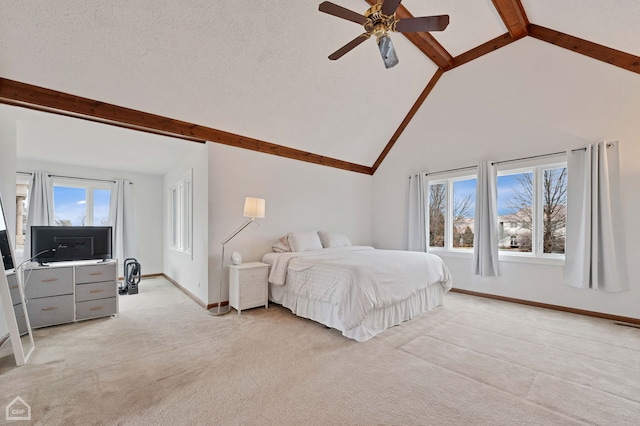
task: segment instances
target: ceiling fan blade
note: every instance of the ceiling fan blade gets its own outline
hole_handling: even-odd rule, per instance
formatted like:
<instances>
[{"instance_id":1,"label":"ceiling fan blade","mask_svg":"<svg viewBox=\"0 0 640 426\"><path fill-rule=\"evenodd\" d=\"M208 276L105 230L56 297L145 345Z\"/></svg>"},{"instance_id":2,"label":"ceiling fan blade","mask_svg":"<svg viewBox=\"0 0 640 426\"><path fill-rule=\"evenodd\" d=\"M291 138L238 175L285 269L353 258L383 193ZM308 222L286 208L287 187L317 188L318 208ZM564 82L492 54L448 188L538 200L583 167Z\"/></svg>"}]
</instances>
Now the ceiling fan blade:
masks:
<instances>
[{"instance_id":1,"label":"ceiling fan blade","mask_svg":"<svg viewBox=\"0 0 640 426\"><path fill-rule=\"evenodd\" d=\"M363 25L370 19L360 14L330 2L324 0L319 6L319 11L350 21Z\"/></svg>"},{"instance_id":2,"label":"ceiling fan blade","mask_svg":"<svg viewBox=\"0 0 640 426\"><path fill-rule=\"evenodd\" d=\"M384 0L384 1L381 8L381 13L384 15L389 16L393 15L399 6L401 2L401 0Z\"/></svg>"},{"instance_id":3,"label":"ceiling fan blade","mask_svg":"<svg viewBox=\"0 0 640 426\"><path fill-rule=\"evenodd\" d=\"M331 60L336 60L338 59L350 51L369 38L370 34L364 33L342 47L333 53L328 57Z\"/></svg>"},{"instance_id":4,"label":"ceiling fan blade","mask_svg":"<svg viewBox=\"0 0 640 426\"><path fill-rule=\"evenodd\" d=\"M418 32L441 31L447 27L449 23L449 15L439 15L437 16L420 17L400 19L395 25L395 31L400 32Z\"/></svg>"}]
</instances>

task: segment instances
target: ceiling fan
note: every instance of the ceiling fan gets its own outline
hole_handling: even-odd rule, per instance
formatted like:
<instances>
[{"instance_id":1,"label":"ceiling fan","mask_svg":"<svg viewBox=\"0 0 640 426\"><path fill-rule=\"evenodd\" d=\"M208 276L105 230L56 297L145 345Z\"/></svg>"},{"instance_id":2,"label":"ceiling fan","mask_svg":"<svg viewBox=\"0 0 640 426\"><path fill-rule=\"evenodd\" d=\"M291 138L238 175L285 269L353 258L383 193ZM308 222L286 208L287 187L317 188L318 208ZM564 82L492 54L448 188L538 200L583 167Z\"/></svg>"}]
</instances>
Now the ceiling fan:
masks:
<instances>
[{"instance_id":1,"label":"ceiling fan","mask_svg":"<svg viewBox=\"0 0 640 426\"><path fill-rule=\"evenodd\" d=\"M392 31L397 32L416 32L443 31L449 23L449 15L443 15L398 19L395 13L402 0L383 0L383 2L373 5L362 15L330 2L324 1L319 6L319 11L344 19L363 25L365 32L330 55L329 60L336 60L366 40L372 35L376 36L378 46L386 68L391 68L399 62L393 45L388 33Z\"/></svg>"}]
</instances>

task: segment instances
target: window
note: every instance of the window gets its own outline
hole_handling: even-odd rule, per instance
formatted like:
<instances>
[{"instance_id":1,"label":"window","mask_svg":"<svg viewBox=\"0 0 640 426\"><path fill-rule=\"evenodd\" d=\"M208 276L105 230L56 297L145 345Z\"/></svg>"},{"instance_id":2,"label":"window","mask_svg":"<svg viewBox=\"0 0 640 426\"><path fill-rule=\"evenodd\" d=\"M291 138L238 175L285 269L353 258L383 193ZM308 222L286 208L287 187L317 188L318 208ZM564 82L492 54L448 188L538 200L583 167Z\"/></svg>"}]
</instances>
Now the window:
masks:
<instances>
[{"instance_id":1,"label":"window","mask_svg":"<svg viewBox=\"0 0 640 426\"><path fill-rule=\"evenodd\" d=\"M26 236L27 218L29 201L29 191L30 179L28 174L18 173L16 179L16 235L15 240L16 256L20 256L24 249L25 238Z\"/></svg>"},{"instance_id":2,"label":"window","mask_svg":"<svg viewBox=\"0 0 640 426\"><path fill-rule=\"evenodd\" d=\"M466 176L434 181L430 182L428 194L429 200L429 246L433 248L441 248L447 250L468 250L473 249L475 206L476 180L475 176Z\"/></svg>"},{"instance_id":3,"label":"window","mask_svg":"<svg viewBox=\"0 0 640 426\"><path fill-rule=\"evenodd\" d=\"M55 225L60 226L104 226L109 224L109 214L111 190L108 182L88 181L79 185L76 180L70 181L62 179L54 179L53 186L54 215Z\"/></svg>"},{"instance_id":4,"label":"window","mask_svg":"<svg viewBox=\"0 0 640 426\"><path fill-rule=\"evenodd\" d=\"M500 170L497 183L499 250L503 253L539 256L564 254L566 221L566 183L567 174L566 163L550 164L520 169Z\"/></svg>"},{"instance_id":5,"label":"window","mask_svg":"<svg viewBox=\"0 0 640 426\"><path fill-rule=\"evenodd\" d=\"M169 193L170 206L171 242L170 247L176 250L184 252L191 253L192 243L192 171L190 170L170 188Z\"/></svg>"}]
</instances>

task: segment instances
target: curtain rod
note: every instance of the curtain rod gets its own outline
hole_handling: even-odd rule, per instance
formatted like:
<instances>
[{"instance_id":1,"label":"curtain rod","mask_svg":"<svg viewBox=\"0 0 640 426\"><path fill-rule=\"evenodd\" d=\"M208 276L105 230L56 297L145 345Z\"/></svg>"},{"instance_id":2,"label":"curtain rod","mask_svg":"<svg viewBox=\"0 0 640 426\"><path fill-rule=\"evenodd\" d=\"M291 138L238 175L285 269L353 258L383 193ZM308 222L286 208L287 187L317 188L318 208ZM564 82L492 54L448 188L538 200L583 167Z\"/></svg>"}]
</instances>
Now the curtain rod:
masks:
<instances>
[{"instance_id":1,"label":"curtain rod","mask_svg":"<svg viewBox=\"0 0 640 426\"><path fill-rule=\"evenodd\" d=\"M56 175L50 174L47 176L52 177L54 177L71 179L84 180L95 181L108 182L115 183L115 181L114 180L100 179L84 178L80 177L68 176Z\"/></svg>"},{"instance_id":2,"label":"curtain rod","mask_svg":"<svg viewBox=\"0 0 640 426\"><path fill-rule=\"evenodd\" d=\"M473 165L475 166L469 166L451 169L439 171L435 172L425 173L425 176L430 176L430 175L446 173L457 171L473 169L477 168L477 166Z\"/></svg>"},{"instance_id":3,"label":"curtain rod","mask_svg":"<svg viewBox=\"0 0 640 426\"><path fill-rule=\"evenodd\" d=\"M559 152L551 153L532 156L502 161L492 162L492 165L501 164L531 159L540 158L551 156L555 156L568 153L565 151L561 151ZM581 148L573 149L569 152L573 153L581 151L584 151L588 148L583 147ZM609 148L613 146L613 143L607 143L605 148Z\"/></svg>"}]
</instances>

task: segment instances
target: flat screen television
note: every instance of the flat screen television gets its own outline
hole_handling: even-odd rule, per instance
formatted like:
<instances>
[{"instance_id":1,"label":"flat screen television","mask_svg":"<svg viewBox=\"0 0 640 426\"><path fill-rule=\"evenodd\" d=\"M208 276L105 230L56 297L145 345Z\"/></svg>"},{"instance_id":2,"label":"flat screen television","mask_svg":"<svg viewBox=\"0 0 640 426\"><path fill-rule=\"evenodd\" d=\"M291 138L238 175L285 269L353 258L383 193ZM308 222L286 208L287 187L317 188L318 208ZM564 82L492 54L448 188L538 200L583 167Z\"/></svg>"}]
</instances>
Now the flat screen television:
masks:
<instances>
[{"instance_id":1,"label":"flat screen television","mask_svg":"<svg viewBox=\"0 0 640 426\"><path fill-rule=\"evenodd\" d=\"M106 260L112 258L112 227L108 226L31 226L31 252L32 260L41 263L84 260Z\"/></svg>"}]
</instances>

